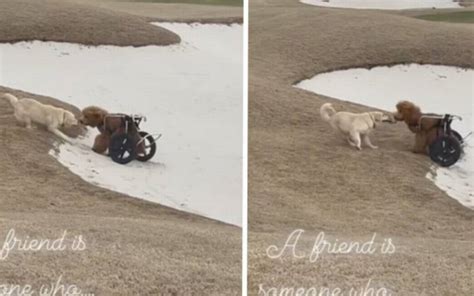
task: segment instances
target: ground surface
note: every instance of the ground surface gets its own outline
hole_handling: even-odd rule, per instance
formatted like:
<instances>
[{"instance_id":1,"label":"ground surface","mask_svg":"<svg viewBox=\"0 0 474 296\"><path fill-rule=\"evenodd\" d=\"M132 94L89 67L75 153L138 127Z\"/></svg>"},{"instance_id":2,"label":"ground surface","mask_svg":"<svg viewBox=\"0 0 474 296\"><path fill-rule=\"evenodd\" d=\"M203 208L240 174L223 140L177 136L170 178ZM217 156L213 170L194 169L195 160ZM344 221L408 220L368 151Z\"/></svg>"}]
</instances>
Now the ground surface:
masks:
<instances>
[{"instance_id":1,"label":"ground surface","mask_svg":"<svg viewBox=\"0 0 474 296\"><path fill-rule=\"evenodd\" d=\"M68 229L67 240L76 235L82 235L86 241L86 250L79 252L66 251L60 252L43 251L36 253L13 250L5 260L0 260L0 284L32 285L36 290L41 285L54 283L62 275L62 283L75 284L85 293L100 295L241 295L241 229L95 187L74 175L47 153L54 145L56 139L44 130L29 131L14 124L11 106L5 101L0 99L0 139L3 148L0 155L0 241L2 246L10 229L14 229L18 239L57 239ZM80 7L73 4L53 4L46 11L35 5L36 1L20 1L0 0L0 41L7 42L19 34L25 39L41 39L95 44L104 43L122 45L161 44L163 35L176 42L177 36L164 30L150 31L146 19L115 12ZM77 111L74 107L60 102L61 98L47 98L27 94L44 102L55 104ZM39 10L41 15L54 13L49 21L42 19L31 20L34 10ZM76 30L63 22L63 13L67 13L81 30ZM101 30L90 31L99 24L92 24L97 16L102 19ZM21 96L26 94L0 86L0 93L7 91ZM124 24L119 33L115 28ZM81 20L90 21L86 25Z\"/></svg>"},{"instance_id":2,"label":"ground surface","mask_svg":"<svg viewBox=\"0 0 474 296\"><path fill-rule=\"evenodd\" d=\"M147 17L149 21L170 21L189 22L212 23L241 23L243 19L243 8L239 6L211 5L201 4L197 5L188 3L165 3L146 1L133 1L111 0L66 0L72 2L92 5L111 10L120 12L124 12L135 15ZM224 3L226 0L216 0ZM198 0L192 2L203 2ZM232 0L227 1L237 2Z\"/></svg>"},{"instance_id":3,"label":"ground surface","mask_svg":"<svg viewBox=\"0 0 474 296\"><path fill-rule=\"evenodd\" d=\"M34 40L68 42L95 45L104 44L125 46L130 45L135 46L152 45L165 45L174 44L180 41L179 36L163 28L157 27L148 23L146 18L78 4L46 0L35 1L31 0L0 0L0 40L4 42L15 42L29 40Z\"/></svg>"},{"instance_id":4,"label":"ground surface","mask_svg":"<svg viewBox=\"0 0 474 296\"><path fill-rule=\"evenodd\" d=\"M336 136L319 117L319 108L322 103L330 101L340 110L362 111L368 108L345 102L333 100L294 88L292 84L320 72L345 68L414 62L474 67L472 26L467 24L452 24L423 21L390 12L316 8L301 4L296 0L252 1L250 9L249 178L249 295L256 295L260 284L265 288L286 286L301 287L339 286L343 288L363 286L370 278L375 285L386 287L398 295L472 295L473 249L473 212L457 203L424 177L430 165L428 158L408 152L414 138L403 124L380 127L374 134L374 141L380 146L380 150L355 152ZM285 255L282 260L269 258L265 252L270 245L282 246L291 232L299 228L306 230L299 245L299 250L309 251L318 233L323 230L330 241L367 241L375 231L379 238L392 238L397 248L394 255L324 255L315 263Z\"/></svg>"},{"instance_id":5,"label":"ground surface","mask_svg":"<svg viewBox=\"0 0 474 296\"><path fill-rule=\"evenodd\" d=\"M182 3L195 4L214 5L235 6L243 6L243 0L119 0L117 1L126 2L135 2L156 3Z\"/></svg>"},{"instance_id":6,"label":"ground surface","mask_svg":"<svg viewBox=\"0 0 474 296\"><path fill-rule=\"evenodd\" d=\"M185 295L190 293L220 295L240 295L241 230L237 228L95 187L74 175L48 154L55 141L44 129L29 131L15 124L12 115L12 109L6 101L0 99L0 139L3 148L0 154L0 204L0 240L2 246L10 229L15 229L18 238L55 239L61 237L64 230L69 230L69 238L75 235L83 235L87 243L87 249L82 252L42 252L38 254L27 252L13 251L5 261L0 260L0 284L32 285L37 288L41 285L55 282L61 274L65 282L79 286L85 292L101 295L157 295L161 293L172 295ZM76 112L75 108L52 99L26 94L43 102L68 108ZM7 91L23 97L26 93L0 87L0 93Z\"/></svg>"},{"instance_id":7,"label":"ground surface","mask_svg":"<svg viewBox=\"0 0 474 296\"><path fill-rule=\"evenodd\" d=\"M474 23L474 11L459 11L457 12L439 13L422 15L418 16L418 18L426 20L436 21L440 21L458 23Z\"/></svg>"}]
</instances>

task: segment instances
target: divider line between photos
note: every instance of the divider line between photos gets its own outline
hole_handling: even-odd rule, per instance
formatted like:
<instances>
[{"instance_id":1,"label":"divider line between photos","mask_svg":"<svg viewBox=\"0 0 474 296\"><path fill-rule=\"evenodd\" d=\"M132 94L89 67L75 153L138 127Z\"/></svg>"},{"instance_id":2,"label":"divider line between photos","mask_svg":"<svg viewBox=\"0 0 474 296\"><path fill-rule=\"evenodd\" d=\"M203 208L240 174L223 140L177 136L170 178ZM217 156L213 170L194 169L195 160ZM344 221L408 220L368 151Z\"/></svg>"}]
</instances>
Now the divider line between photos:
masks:
<instances>
[{"instance_id":1,"label":"divider line between photos","mask_svg":"<svg viewBox=\"0 0 474 296\"><path fill-rule=\"evenodd\" d=\"M243 7L243 105L243 149L242 172L243 176L242 181L243 182L242 187L242 219L243 217L242 226L242 294L243 296L248 294L248 218L248 110L248 67L249 61L248 57L249 11L249 0L244 0Z\"/></svg>"}]
</instances>

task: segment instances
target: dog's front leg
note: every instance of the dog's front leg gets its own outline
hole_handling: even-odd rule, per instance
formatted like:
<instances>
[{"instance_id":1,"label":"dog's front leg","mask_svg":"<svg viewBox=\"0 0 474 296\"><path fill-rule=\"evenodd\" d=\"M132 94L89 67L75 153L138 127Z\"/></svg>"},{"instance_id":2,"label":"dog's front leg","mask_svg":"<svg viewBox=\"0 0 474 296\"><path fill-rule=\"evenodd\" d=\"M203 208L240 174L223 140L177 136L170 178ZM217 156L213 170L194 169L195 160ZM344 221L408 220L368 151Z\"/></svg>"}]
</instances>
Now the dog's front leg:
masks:
<instances>
[{"instance_id":1,"label":"dog's front leg","mask_svg":"<svg viewBox=\"0 0 474 296\"><path fill-rule=\"evenodd\" d=\"M417 133L415 137L415 144L412 151L414 153L421 154L425 154L427 153L426 142L427 137L423 134L419 133Z\"/></svg>"},{"instance_id":2,"label":"dog's front leg","mask_svg":"<svg viewBox=\"0 0 474 296\"><path fill-rule=\"evenodd\" d=\"M67 136L59 130L56 128L52 127L48 127L48 130L57 136L70 143L72 143L72 140Z\"/></svg>"},{"instance_id":3,"label":"dog's front leg","mask_svg":"<svg viewBox=\"0 0 474 296\"><path fill-rule=\"evenodd\" d=\"M104 154L107 150L109 146L110 138L107 134L100 134L96 136L92 149L95 152L99 154Z\"/></svg>"},{"instance_id":4,"label":"dog's front leg","mask_svg":"<svg viewBox=\"0 0 474 296\"><path fill-rule=\"evenodd\" d=\"M372 144L368 135L362 135L364 143L369 147L373 149L378 149L378 146L376 146Z\"/></svg>"},{"instance_id":5,"label":"dog's front leg","mask_svg":"<svg viewBox=\"0 0 474 296\"><path fill-rule=\"evenodd\" d=\"M361 138L359 133L355 131L351 131L349 134L349 136L348 140L351 145L352 146L356 147L358 150L362 150L361 145Z\"/></svg>"}]
</instances>

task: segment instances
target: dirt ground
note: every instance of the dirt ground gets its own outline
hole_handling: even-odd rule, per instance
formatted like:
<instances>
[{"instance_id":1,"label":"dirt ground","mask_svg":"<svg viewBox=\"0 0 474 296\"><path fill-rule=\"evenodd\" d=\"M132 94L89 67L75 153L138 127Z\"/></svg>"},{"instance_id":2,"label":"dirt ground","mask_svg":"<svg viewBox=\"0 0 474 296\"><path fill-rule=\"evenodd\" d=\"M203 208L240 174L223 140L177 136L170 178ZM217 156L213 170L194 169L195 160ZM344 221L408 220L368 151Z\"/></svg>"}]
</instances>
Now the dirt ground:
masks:
<instances>
[{"instance_id":1,"label":"dirt ground","mask_svg":"<svg viewBox=\"0 0 474 296\"><path fill-rule=\"evenodd\" d=\"M13 228L18 239L59 239L67 229L66 239L70 244L74 236L82 235L86 243L85 251L56 251L26 252L13 250L5 260L0 260L0 285L32 285L34 290L38 290L41 286L56 283L61 275L63 284L76 285L84 292L99 295L241 295L241 228L235 227L96 187L84 181L57 162L49 153L58 144L58 140L42 129L28 130L15 124L11 106L4 100L0 100L0 140L2 148L0 154L0 253L9 232ZM41 7L34 1L20 1L0 0L0 40L7 42L19 39L37 39L98 44L132 45L157 44L180 40L174 33L149 26L144 18L106 10L48 1L47 6ZM49 98L0 87L0 93L10 92L22 97L33 97L43 102L61 106L77 113L78 109L62 102L60 98ZM66 14L73 19L77 29L66 22ZM96 24L99 17L101 30L91 30ZM50 16L48 20L39 17Z\"/></svg>"},{"instance_id":2,"label":"dirt ground","mask_svg":"<svg viewBox=\"0 0 474 296\"><path fill-rule=\"evenodd\" d=\"M403 124L378 126L372 141L380 146L379 150L366 149L357 153L338 137L319 116L319 107L325 102L332 102L337 110L364 111L366 107L317 95L292 87L294 83L322 72L338 69L413 62L473 67L473 25L428 22L390 12L321 8L301 4L296 0L250 1L249 139L249 295L257 295L260 284L266 292L272 287L328 287L346 289L363 286L372 279L372 286L384 287L394 295L472 295L474 249L473 212L448 196L425 177L431 164L428 158L409 152L414 137ZM279 259L270 259L266 250L272 245L282 248L290 233L297 229L305 229L296 250L309 253L317 235L323 231L328 241L365 242L376 232L378 242L390 237L397 248L395 254L353 255L323 254L317 262L311 263L307 258L295 259L288 251Z\"/></svg>"}]
</instances>

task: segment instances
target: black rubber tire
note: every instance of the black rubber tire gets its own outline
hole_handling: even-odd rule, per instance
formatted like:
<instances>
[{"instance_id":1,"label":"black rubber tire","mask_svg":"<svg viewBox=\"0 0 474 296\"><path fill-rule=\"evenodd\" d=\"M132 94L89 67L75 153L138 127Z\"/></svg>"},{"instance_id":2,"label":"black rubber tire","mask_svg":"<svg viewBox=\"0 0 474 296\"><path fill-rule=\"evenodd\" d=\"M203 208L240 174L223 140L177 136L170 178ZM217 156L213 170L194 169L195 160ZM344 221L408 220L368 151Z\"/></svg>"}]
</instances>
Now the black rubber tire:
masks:
<instances>
[{"instance_id":1,"label":"black rubber tire","mask_svg":"<svg viewBox=\"0 0 474 296\"><path fill-rule=\"evenodd\" d=\"M143 137L145 144L145 154L138 154L137 152L136 158L138 161L145 162L153 158L156 152L156 144L154 139L153 136L144 131L140 131L139 133L142 139Z\"/></svg>"},{"instance_id":2,"label":"black rubber tire","mask_svg":"<svg viewBox=\"0 0 474 296\"><path fill-rule=\"evenodd\" d=\"M451 132L452 136L453 136L458 140L461 145L464 143L464 138L456 131L452 129L451 128Z\"/></svg>"},{"instance_id":3,"label":"black rubber tire","mask_svg":"<svg viewBox=\"0 0 474 296\"><path fill-rule=\"evenodd\" d=\"M116 135L111 139L109 147L109 154L113 161L120 164L126 164L130 162L136 158L136 144L130 136L124 133L120 135Z\"/></svg>"},{"instance_id":4,"label":"black rubber tire","mask_svg":"<svg viewBox=\"0 0 474 296\"><path fill-rule=\"evenodd\" d=\"M437 139L430 145L429 150L430 157L432 161L443 167L447 167L451 166L456 163L459 159L461 155L462 149L461 145L458 139L453 135L443 135Z\"/></svg>"}]
</instances>

